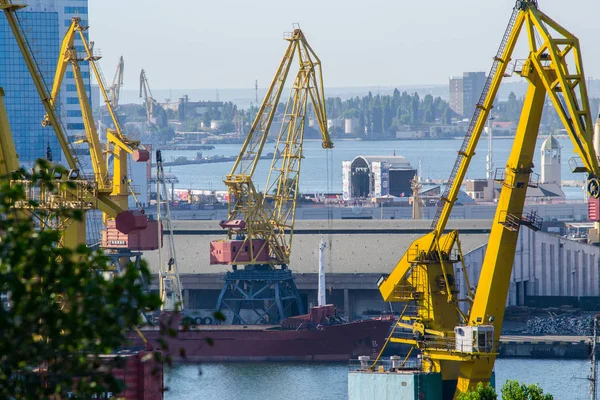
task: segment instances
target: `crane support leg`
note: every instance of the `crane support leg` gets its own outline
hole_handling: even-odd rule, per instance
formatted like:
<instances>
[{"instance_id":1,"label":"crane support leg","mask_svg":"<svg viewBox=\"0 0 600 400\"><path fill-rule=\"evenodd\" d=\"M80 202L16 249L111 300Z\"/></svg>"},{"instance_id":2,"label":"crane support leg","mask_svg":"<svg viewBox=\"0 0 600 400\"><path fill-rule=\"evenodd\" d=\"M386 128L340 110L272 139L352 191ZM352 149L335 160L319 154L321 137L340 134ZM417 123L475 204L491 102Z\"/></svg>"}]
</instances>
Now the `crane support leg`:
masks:
<instances>
[{"instance_id":1,"label":"crane support leg","mask_svg":"<svg viewBox=\"0 0 600 400\"><path fill-rule=\"evenodd\" d=\"M73 221L70 223L65 224L63 235L62 239L64 248L68 248L74 250L81 245L86 246L86 226L85 211L81 221Z\"/></svg>"},{"instance_id":2,"label":"crane support leg","mask_svg":"<svg viewBox=\"0 0 600 400\"><path fill-rule=\"evenodd\" d=\"M531 83L525 98L524 104L511 153L507 163L505 176L483 263L477 291L486 294L486 296L476 296L470 316L469 325L493 324L495 328L494 339L495 344L499 342L510 280L519 231L521 216L524 204L535 152L536 141L546 94L546 89L536 73L528 77ZM462 362L457 387L457 394L476 387L479 382L488 384L494 364L495 354L487 358L476 359L471 362Z\"/></svg>"}]
</instances>

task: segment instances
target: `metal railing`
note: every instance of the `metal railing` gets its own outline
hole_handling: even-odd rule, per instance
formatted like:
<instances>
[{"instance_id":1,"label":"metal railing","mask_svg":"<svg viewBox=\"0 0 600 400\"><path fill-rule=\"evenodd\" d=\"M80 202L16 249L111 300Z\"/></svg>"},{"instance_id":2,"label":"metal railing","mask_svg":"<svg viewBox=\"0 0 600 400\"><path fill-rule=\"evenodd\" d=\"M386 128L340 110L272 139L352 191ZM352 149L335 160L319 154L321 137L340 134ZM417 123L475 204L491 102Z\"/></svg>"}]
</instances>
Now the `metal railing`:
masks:
<instances>
[{"instance_id":1,"label":"metal railing","mask_svg":"<svg viewBox=\"0 0 600 400\"><path fill-rule=\"evenodd\" d=\"M494 181L500 183L504 186L512 188L515 188L514 181L515 176L513 174L511 182L507 182L506 168L496 168L494 175ZM527 186L530 187L535 188L539 187L540 178L539 174L534 172L530 172L528 181Z\"/></svg>"},{"instance_id":2,"label":"metal railing","mask_svg":"<svg viewBox=\"0 0 600 400\"><path fill-rule=\"evenodd\" d=\"M528 227L536 232L542 228L543 218L539 217L536 210L529 210L522 214L518 214L510 213L506 211L502 211L500 215L499 222L503 225L508 229L512 231L518 231L521 225Z\"/></svg>"},{"instance_id":3,"label":"metal railing","mask_svg":"<svg viewBox=\"0 0 600 400\"><path fill-rule=\"evenodd\" d=\"M46 187L38 183L27 180L11 180L10 186L23 186L25 194L25 200L15 202L14 207L18 209L51 210L74 209L89 210L94 208L94 203L85 200L86 198L97 197L97 189L94 184L86 181L70 180L72 181L57 181L52 183L57 187Z\"/></svg>"},{"instance_id":4,"label":"metal railing","mask_svg":"<svg viewBox=\"0 0 600 400\"><path fill-rule=\"evenodd\" d=\"M404 360L405 357L400 357L399 365L394 369L392 360L388 359L381 359L375 362L369 359L369 360L352 359L349 361L348 368L351 371L360 371L383 372L413 371L419 371L421 368L421 361L416 358L409 358L408 360Z\"/></svg>"}]
</instances>

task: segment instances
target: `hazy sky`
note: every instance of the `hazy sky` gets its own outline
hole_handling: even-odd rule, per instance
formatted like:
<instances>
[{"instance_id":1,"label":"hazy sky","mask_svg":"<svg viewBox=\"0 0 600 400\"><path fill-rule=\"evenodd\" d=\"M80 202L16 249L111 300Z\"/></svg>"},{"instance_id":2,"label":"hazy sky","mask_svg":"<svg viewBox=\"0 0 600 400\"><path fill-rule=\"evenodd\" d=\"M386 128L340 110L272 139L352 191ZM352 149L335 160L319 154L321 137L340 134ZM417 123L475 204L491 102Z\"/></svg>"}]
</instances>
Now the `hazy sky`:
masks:
<instances>
[{"instance_id":1,"label":"hazy sky","mask_svg":"<svg viewBox=\"0 0 600 400\"><path fill-rule=\"evenodd\" d=\"M153 89L245 88L254 86L254 80L258 79L260 88L268 85L288 43L282 40L284 32L292 31L292 23L298 22L310 43L322 60L325 85L331 87L425 84L447 84L449 75L459 75L464 71L488 71L514 6L514 0L311 0L295 1L273 0L89 0L90 37L103 52L101 63L107 80L112 81L119 55L125 58L125 89L138 88L140 68L145 69ZM540 0L540 9L579 37L584 59L585 72L588 77L600 78L600 0Z\"/></svg>"}]
</instances>

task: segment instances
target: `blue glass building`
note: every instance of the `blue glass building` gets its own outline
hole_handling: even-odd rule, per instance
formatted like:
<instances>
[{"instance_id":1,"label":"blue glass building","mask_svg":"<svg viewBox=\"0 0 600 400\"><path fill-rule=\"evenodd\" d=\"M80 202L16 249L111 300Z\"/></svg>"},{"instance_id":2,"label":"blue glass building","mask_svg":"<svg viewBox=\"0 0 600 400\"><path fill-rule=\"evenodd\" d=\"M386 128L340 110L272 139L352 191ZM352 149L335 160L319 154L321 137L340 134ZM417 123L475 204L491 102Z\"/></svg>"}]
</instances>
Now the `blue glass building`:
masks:
<instances>
[{"instance_id":1,"label":"blue glass building","mask_svg":"<svg viewBox=\"0 0 600 400\"><path fill-rule=\"evenodd\" d=\"M0 85L5 91L5 100L9 121L20 162L24 165L30 165L33 161L46 156L46 149L49 143L55 162L63 161L60 146L52 128L44 128L41 124L45 111L12 32L4 16L0 20ZM47 86L51 85L54 76L61 40L59 33L58 12L35 12L31 11L19 13L21 24L27 35L33 54L37 61Z\"/></svg>"},{"instance_id":2,"label":"blue glass building","mask_svg":"<svg viewBox=\"0 0 600 400\"><path fill-rule=\"evenodd\" d=\"M51 127L41 127L41 121L45 113L39 97L7 21L2 17L0 21L0 84L6 92L5 101L16 147L21 164L29 165L37 159L46 156L46 149L49 144L53 154L53 160L60 163L63 159L60 146ZM30 5L17 13L20 22L34 56L40 68L48 90L51 89L61 43L66 32L71 23L71 18L76 15L80 17L84 26L88 22L88 0L39 0L28 2L21 0L14 0L13 3L25 3ZM71 141L75 138L85 135L73 74L69 67L61 88L57 106L60 117ZM88 62L80 62L80 68L87 87L88 94L91 98L90 70ZM80 157L80 162L86 171L90 166L86 157ZM75 43L78 52L83 52L83 47L78 37Z\"/></svg>"}]
</instances>

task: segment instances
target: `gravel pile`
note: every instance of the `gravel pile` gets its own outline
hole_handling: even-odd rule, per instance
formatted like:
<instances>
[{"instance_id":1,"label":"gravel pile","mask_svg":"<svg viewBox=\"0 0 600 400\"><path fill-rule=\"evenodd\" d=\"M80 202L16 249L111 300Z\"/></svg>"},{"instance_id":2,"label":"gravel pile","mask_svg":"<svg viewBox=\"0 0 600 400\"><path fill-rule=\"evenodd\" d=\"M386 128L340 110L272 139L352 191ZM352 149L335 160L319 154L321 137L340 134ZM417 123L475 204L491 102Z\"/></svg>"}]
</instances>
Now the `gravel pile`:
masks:
<instances>
[{"instance_id":1,"label":"gravel pile","mask_svg":"<svg viewBox=\"0 0 600 400\"><path fill-rule=\"evenodd\" d=\"M589 316L557 316L555 317L535 317L527 321L526 325L522 333L530 335L564 335L587 336L592 336L593 317Z\"/></svg>"}]
</instances>

